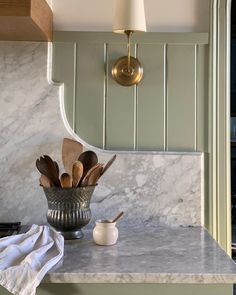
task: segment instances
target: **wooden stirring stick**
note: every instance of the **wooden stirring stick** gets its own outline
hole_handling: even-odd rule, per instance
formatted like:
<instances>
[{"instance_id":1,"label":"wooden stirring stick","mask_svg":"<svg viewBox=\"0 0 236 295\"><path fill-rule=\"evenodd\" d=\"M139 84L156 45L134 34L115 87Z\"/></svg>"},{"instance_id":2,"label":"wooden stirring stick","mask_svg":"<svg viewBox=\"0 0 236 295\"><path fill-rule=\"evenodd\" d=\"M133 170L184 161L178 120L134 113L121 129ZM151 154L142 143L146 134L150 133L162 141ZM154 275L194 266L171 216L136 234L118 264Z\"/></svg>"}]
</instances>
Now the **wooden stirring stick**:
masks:
<instances>
[{"instance_id":1,"label":"wooden stirring stick","mask_svg":"<svg viewBox=\"0 0 236 295\"><path fill-rule=\"evenodd\" d=\"M114 222L118 221L118 219L119 219L123 216L124 212L123 211L119 213L111 222L112 223L116 223Z\"/></svg>"}]
</instances>

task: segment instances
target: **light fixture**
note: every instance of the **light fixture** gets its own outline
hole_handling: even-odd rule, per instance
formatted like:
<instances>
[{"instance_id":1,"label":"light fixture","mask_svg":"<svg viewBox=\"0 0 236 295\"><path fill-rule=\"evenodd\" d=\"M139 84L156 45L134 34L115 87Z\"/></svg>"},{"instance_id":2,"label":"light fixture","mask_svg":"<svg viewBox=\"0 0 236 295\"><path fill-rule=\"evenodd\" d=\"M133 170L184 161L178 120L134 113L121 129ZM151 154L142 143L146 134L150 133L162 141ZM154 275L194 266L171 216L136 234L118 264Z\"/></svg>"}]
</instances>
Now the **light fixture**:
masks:
<instances>
[{"instance_id":1,"label":"light fixture","mask_svg":"<svg viewBox=\"0 0 236 295\"><path fill-rule=\"evenodd\" d=\"M137 84L141 81L143 74L143 68L140 63L138 59L131 56L130 51L130 43L131 35L135 32L146 32L146 24L144 6L143 0L116 0L116 5L114 22L113 27L113 32L118 33L125 33L128 38L127 50L128 52L127 56L124 56L120 58L113 64L112 69L112 77L120 84L124 86L131 86Z\"/></svg>"}]
</instances>

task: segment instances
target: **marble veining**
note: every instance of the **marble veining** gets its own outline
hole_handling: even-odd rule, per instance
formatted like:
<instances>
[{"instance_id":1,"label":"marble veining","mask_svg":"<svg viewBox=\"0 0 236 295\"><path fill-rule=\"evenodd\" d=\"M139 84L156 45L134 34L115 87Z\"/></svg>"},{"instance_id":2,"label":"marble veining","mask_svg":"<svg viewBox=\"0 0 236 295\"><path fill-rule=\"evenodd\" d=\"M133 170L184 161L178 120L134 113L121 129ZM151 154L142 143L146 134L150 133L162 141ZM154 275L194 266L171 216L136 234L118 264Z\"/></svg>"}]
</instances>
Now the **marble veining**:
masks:
<instances>
[{"instance_id":1,"label":"marble veining","mask_svg":"<svg viewBox=\"0 0 236 295\"><path fill-rule=\"evenodd\" d=\"M34 42L0 42L0 98L1 102L0 115L0 145L1 149L0 160L0 221L20 221L24 224L46 224L46 214L47 206L46 199L38 183L39 175L35 167L35 161L38 156L48 154L60 162L61 143L64 136L69 136L62 122L59 106L59 87L50 85L47 80L47 44ZM125 210L125 215L120 223L124 225L154 225L195 226L201 224L201 219L203 191L203 178L202 155L198 153L187 154L179 153L135 154L121 153L114 164L101 180L93 196L91 206L93 218L88 228L93 226L95 219L110 218L116 215L118 211ZM106 152L99 152L99 158L101 162L106 162L112 155Z\"/></svg>"},{"instance_id":2,"label":"marble veining","mask_svg":"<svg viewBox=\"0 0 236 295\"><path fill-rule=\"evenodd\" d=\"M191 226L201 225L201 213L202 179L201 175L202 167L201 154L191 155L182 155L176 154L168 155L155 154L157 155L143 154L120 154L114 164L101 180L92 198L91 208L93 213L93 220L104 218L111 218L119 211L125 211L125 216L121 221L122 225L128 223L133 225L150 223L155 225L160 224L179 226ZM99 154L99 157L103 163L104 155Z\"/></svg>"},{"instance_id":3,"label":"marble veining","mask_svg":"<svg viewBox=\"0 0 236 295\"><path fill-rule=\"evenodd\" d=\"M152 227L149 226L134 228L125 227L119 226L120 233L118 243L112 246L97 246L92 242L92 231L86 231L85 238L79 241L66 241L65 248L65 254L63 260L46 275L44 281L54 283L204 283L208 284L213 283L231 283L236 282L236 265L218 245L208 233L201 227L188 228Z\"/></svg>"},{"instance_id":4,"label":"marble veining","mask_svg":"<svg viewBox=\"0 0 236 295\"><path fill-rule=\"evenodd\" d=\"M47 44L35 42L0 42L0 99L1 103L0 114L0 146L1 150L0 157L0 218L1 222L8 221L20 221L24 224L41 223L45 222L45 214L47 207L44 196L41 189L38 184L38 179L39 175L35 167L35 161L38 156L44 154L49 154L58 159L60 151L61 139L68 134L60 118L59 101L59 89L50 85L47 81Z\"/></svg>"}]
</instances>

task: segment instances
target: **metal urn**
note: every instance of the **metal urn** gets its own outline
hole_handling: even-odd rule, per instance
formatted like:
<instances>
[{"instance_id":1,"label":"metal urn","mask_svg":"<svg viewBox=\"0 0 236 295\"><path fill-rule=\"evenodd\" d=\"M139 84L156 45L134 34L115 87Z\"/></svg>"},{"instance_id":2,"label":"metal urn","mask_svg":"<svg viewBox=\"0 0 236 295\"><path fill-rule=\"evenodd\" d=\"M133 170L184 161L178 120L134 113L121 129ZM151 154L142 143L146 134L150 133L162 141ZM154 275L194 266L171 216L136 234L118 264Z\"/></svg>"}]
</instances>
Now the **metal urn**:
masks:
<instances>
[{"instance_id":1,"label":"metal urn","mask_svg":"<svg viewBox=\"0 0 236 295\"><path fill-rule=\"evenodd\" d=\"M56 230L62 234L66 240L73 239L79 239L83 237L83 234L81 228L88 224L91 218L90 201L93 193L96 186L83 186L85 187L70 188L50 187L48 188L44 187L43 189L46 196L48 205L47 218L48 223Z\"/></svg>"}]
</instances>

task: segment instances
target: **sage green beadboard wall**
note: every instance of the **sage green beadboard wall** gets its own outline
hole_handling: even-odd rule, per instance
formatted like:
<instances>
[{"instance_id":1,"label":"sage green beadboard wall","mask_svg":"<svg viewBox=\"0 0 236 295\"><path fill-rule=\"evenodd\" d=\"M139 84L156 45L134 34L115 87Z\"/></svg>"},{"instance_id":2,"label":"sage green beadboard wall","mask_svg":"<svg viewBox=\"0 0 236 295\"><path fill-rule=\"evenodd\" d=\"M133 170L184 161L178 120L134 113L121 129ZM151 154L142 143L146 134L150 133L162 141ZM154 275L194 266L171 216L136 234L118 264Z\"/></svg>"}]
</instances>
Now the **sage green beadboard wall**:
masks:
<instances>
[{"instance_id":1,"label":"sage green beadboard wall","mask_svg":"<svg viewBox=\"0 0 236 295\"><path fill-rule=\"evenodd\" d=\"M138 86L130 87L122 87L113 80L110 73L112 64L117 58L126 54L126 39L124 35L110 33L92 32L54 32L52 63L52 80L64 84L64 100L66 117L71 127L80 138L92 145L103 149L141 151L207 151L207 134L208 82L208 33L156 33L134 34L132 41L132 54L138 57L144 68L144 79Z\"/></svg>"}]
</instances>

